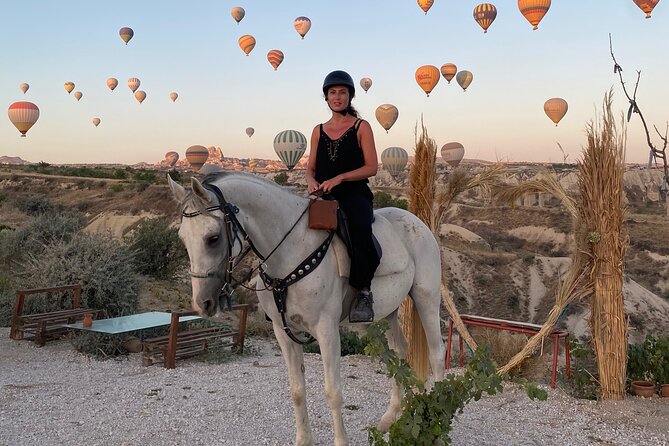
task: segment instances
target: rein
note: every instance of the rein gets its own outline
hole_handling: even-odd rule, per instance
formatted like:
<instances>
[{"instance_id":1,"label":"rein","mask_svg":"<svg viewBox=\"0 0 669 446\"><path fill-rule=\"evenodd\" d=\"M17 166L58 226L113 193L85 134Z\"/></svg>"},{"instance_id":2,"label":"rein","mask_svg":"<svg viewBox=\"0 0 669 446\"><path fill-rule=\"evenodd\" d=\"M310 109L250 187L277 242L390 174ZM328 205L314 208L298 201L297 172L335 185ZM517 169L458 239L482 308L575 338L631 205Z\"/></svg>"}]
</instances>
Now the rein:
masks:
<instances>
[{"instance_id":1,"label":"rein","mask_svg":"<svg viewBox=\"0 0 669 446\"><path fill-rule=\"evenodd\" d=\"M301 340L294 335L288 326L285 315L287 311L287 295L288 287L311 273L320 264L326 253L336 231L330 230L325 241L317 248L289 274L282 279L272 278L265 270L266 262L284 242L311 206L311 201L285 235L266 257L259 252L236 216L239 212L239 208L233 204L226 201L220 189L212 184L202 184L217 197L219 204L215 206L210 206L202 210L191 212L182 211L182 217L191 218L207 212L222 211L228 245L227 243L228 256L227 265L222 276L218 268L204 273L189 271L190 276L196 278L218 278L224 281L222 292L225 296L228 308L231 308L231 300L234 294L234 286L239 285L250 278L255 270L257 270L265 286L264 290L269 290L273 292L275 303L282 319L283 329L291 340L299 344L308 344L316 340L310 334L306 340ZM251 270L244 279L234 282L233 271L250 251L251 249L260 260L259 265ZM233 246L238 241L243 249L243 241L248 241L248 247L235 256L233 254Z\"/></svg>"}]
</instances>

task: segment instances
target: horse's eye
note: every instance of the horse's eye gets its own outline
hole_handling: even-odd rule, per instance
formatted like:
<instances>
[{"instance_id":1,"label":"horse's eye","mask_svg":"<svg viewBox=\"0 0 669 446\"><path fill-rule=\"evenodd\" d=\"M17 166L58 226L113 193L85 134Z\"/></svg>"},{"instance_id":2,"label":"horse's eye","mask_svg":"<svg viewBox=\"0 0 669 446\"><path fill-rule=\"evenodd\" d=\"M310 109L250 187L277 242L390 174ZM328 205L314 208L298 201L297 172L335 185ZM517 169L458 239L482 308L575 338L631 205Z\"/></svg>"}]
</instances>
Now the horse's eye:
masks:
<instances>
[{"instance_id":1,"label":"horse's eye","mask_svg":"<svg viewBox=\"0 0 669 446\"><path fill-rule=\"evenodd\" d=\"M216 235L208 237L206 241L208 246L213 246L217 244L220 238L220 236L219 235Z\"/></svg>"}]
</instances>

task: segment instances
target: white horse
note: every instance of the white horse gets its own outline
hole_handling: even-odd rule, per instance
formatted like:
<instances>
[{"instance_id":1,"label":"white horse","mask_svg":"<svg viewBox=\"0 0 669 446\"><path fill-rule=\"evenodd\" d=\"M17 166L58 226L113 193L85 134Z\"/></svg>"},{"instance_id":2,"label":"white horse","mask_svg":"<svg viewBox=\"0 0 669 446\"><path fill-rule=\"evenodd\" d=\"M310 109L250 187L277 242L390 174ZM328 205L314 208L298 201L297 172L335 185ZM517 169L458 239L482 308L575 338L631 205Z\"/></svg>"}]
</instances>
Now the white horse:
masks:
<instances>
[{"instance_id":1,"label":"white horse","mask_svg":"<svg viewBox=\"0 0 669 446\"><path fill-rule=\"evenodd\" d=\"M261 265L263 273L256 283L259 304L270 318L287 367L296 422L296 445L313 445L312 433L307 413L302 345L291 340L292 333L308 333L318 341L324 366L325 393L333 418L335 446L349 444L342 417L342 391L340 375L340 347L339 324L346 319L356 291L348 284L349 260L343 242L335 236L326 252L328 231L309 229L305 213L309 200L271 182L249 174L227 172L210 175L202 182L192 177L192 192L168 178L170 186L181 207L182 219L179 234L187 249L190 258L193 309L206 316L214 315L224 305L219 300L220 291L231 276L224 271L234 269L231 261L241 255L244 235L263 260ZM384 208L375 212L374 233L383 249L381 263L372 282L375 319L387 318L391 328L387 334L390 346L406 358L407 344L398 320L398 308L407 295L412 297L425 329L433 379L442 380L444 372L444 349L440 329L440 303L441 263L438 245L431 231L413 214L397 208ZM297 278L284 295L286 306L283 320L266 279L290 278L292 274ZM401 413L401 390L394 383L390 403L377 426L385 432Z\"/></svg>"}]
</instances>

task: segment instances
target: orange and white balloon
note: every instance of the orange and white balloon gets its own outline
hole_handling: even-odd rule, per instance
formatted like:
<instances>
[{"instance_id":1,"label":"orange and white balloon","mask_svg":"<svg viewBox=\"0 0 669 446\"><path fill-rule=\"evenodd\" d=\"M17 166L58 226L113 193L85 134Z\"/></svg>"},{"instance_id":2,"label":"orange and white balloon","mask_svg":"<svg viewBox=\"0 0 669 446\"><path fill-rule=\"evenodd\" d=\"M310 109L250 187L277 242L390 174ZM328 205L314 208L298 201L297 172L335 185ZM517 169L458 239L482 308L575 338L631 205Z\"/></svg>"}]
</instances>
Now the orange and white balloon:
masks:
<instances>
[{"instance_id":1,"label":"orange and white balloon","mask_svg":"<svg viewBox=\"0 0 669 446\"><path fill-rule=\"evenodd\" d=\"M307 17L301 16L294 19L294 27L303 40L305 36L309 31L311 27L311 20Z\"/></svg>"},{"instance_id":2,"label":"orange and white balloon","mask_svg":"<svg viewBox=\"0 0 669 446\"><path fill-rule=\"evenodd\" d=\"M284 54L282 51L278 50L270 50L267 55L267 58L269 62L274 69L276 71L284 59Z\"/></svg>"},{"instance_id":3,"label":"orange and white balloon","mask_svg":"<svg viewBox=\"0 0 669 446\"><path fill-rule=\"evenodd\" d=\"M239 38L238 43L243 52L248 56L255 46L256 44L256 39L251 35L244 35Z\"/></svg>"},{"instance_id":4,"label":"orange and white balloon","mask_svg":"<svg viewBox=\"0 0 669 446\"><path fill-rule=\"evenodd\" d=\"M551 0L518 0L518 8L521 13L532 26L534 30L538 29L538 25L548 11L551 5Z\"/></svg>"},{"instance_id":5,"label":"orange and white balloon","mask_svg":"<svg viewBox=\"0 0 669 446\"><path fill-rule=\"evenodd\" d=\"M115 88L116 88L118 84L118 80L117 79L112 77L113 78L108 78L106 82L108 88L113 92Z\"/></svg>"},{"instance_id":6,"label":"orange and white balloon","mask_svg":"<svg viewBox=\"0 0 669 446\"><path fill-rule=\"evenodd\" d=\"M440 71L442 75L447 81L450 85L450 82L457 72L457 67L455 64L449 63L445 63L447 64L442 65L440 69Z\"/></svg>"},{"instance_id":7,"label":"orange and white balloon","mask_svg":"<svg viewBox=\"0 0 669 446\"><path fill-rule=\"evenodd\" d=\"M488 3L484 3L476 6L473 12L473 16L475 20L481 27L486 34L488 29L495 19L497 14L497 8L492 4Z\"/></svg>"},{"instance_id":8,"label":"orange and white balloon","mask_svg":"<svg viewBox=\"0 0 669 446\"><path fill-rule=\"evenodd\" d=\"M544 106L544 110L547 116L554 122L556 127L561 120L566 114L568 110L568 105L567 101L561 98L551 98L545 102Z\"/></svg>"},{"instance_id":9,"label":"orange and white balloon","mask_svg":"<svg viewBox=\"0 0 669 446\"><path fill-rule=\"evenodd\" d=\"M128 87L130 88L133 93L138 89L141 83L141 81L137 78L132 77L134 78L129 78L127 82Z\"/></svg>"},{"instance_id":10,"label":"orange and white balloon","mask_svg":"<svg viewBox=\"0 0 669 446\"><path fill-rule=\"evenodd\" d=\"M19 87L21 91L25 94L28 90L30 88L28 83L21 83Z\"/></svg>"},{"instance_id":11,"label":"orange and white balloon","mask_svg":"<svg viewBox=\"0 0 669 446\"><path fill-rule=\"evenodd\" d=\"M177 152L173 151L168 151L165 155L165 159L170 167L173 167L179 159L179 155Z\"/></svg>"},{"instance_id":12,"label":"orange and white balloon","mask_svg":"<svg viewBox=\"0 0 669 446\"><path fill-rule=\"evenodd\" d=\"M417 0L417 2L419 6L424 12L426 14L432 6L434 2L434 0Z\"/></svg>"},{"instance_id":13,"label":"orange and white balloon","mask_svg":"<svg viewBox=\"0 0 669 446\"><path fill-rule=\"evenodd\" d=\"M465 151L464 147L461 143L457 142L451 142L444 145L441 149L441 153L442 159L452 167L457 168L464 156Z\"/></svg>"},{"instance_id":14,"label":"orange and white balloon","mask_svg":"<svg viewBox=\"0 0 669 446\"><path fill-rule=\"evenodd\" d=\"M134 95L136 99L140 104L144 101L146 97L146 93L143 91L139 90L137 91L136 91Z\"/></svg>"},{"instance_id":15,"label":"orange and white balloon","mask_svg":"<svg viewBox=\"0 0 669 446\"><path fill-rule=\"evenodd\" d=\"M37 122L40 113L38 108L34 103L25 101L19 101L19 102L12 103L8 109L8 116L13 125L18 129L21 134L21 137L25 137L29 129Z\"/></svg>"},{"instance_id":16,"label":"orange and white balloon","mask_svg":"<svg viewBox=\"0 0 669 446\"><path fill-rule=\"evenodd\" d=\"M175 102L178 97L178 93L174 92L171 92L169 96L172 101Z\"/></svg>"},{"instance_id":17,"label":"orange and white balloon","mask_svg":"<svg viewBox=\"0 0 669 446\"><path fill-rule=\"evenodd\" d=\"M92 124L96 127L101 123L101 119L97 117L96 117L92 119Z\"/></svg>"},{"instance_id":18,"label":"orange and white balloon","mask_svg":"<svg viewBox=\"0 0 669 446\"><path fill-rule=\"evenodd\" d=\"M387 133L397 120L399 115L399 111L394 105L390 104L383 104L378 106L375 112L375 116L380 125L385 129Z\"/></svg>"},{"instance_id":19,"label":"orange and white balloon","mask_svg":"<svg viewBox=\"0 0 669 446\"><path fill-rule=\"evenodd\" d=\"M430 93L438 83L440 79L440 73L439 69L435 66L431 65L425 65L418 68L415 73L415 79L418 84L428 97Z\"/></svg>"}]
</instances>

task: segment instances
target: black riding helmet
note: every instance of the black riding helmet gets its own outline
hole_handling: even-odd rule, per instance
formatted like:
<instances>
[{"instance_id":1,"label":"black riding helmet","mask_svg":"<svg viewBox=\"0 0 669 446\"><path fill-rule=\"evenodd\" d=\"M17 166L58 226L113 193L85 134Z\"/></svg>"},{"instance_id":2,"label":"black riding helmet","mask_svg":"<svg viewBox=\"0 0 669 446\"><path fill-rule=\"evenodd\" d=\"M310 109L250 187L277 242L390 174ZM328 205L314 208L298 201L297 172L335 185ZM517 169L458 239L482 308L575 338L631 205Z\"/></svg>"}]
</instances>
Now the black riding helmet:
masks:
<instances>
[{"instance_id":1,"label":"black riding helmet","mask_svg":"<svg viewBox=\"0 0 669 446\"><path fill-rule=\"evenodd\" d=\"M351 100L355 95L355 85L351 76L347 72L339 70L337 70L328 74L325 78L323 84L323 93L327 98L327 91L330 87L337 86L347 86Z\"/></svg>"}]
</instances>

